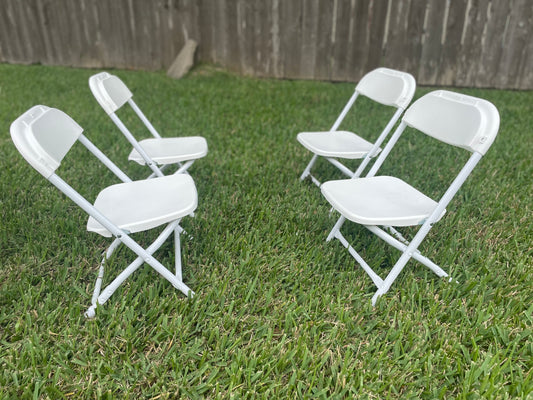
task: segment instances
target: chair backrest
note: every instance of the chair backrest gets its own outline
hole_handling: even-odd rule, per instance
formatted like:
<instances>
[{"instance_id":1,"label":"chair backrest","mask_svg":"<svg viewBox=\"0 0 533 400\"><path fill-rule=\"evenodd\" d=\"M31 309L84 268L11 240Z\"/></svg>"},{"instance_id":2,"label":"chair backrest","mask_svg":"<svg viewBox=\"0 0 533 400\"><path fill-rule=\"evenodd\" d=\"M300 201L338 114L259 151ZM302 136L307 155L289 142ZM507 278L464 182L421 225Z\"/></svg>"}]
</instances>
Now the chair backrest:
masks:
<instances>
[{"instance_id":1,"label":"chair backrest","mask_svg":"<svg viewBox=\"0 0 533 400\"><path fill-rule=\"evenodd\" d=\"M161 138L161 136L153 126L141 110L135 103L132 98L132 94L125 84L117 77L106 72L102 72L89 77L89 84L90 89L97 101L104 110L130 143L134 147L144 160L147 165L151 168L155 175L159 176L163 176L161 170L145 151L137 140L115 112L127 102L146 127L155 138Z\"/></svg>"},{"instance_id":2,"label":"chair backrest","mask_svg":"<svg viewBox=\"0 0 533 400\"><path fill-rule=\"evenodd\" d=\"M102 72L89 77L89 86L94 96L100 105L108 115L114 113L128 101L132 98L132 93L124 83L117 77L106 72Z\"/></svg>"},{"instance_id":3,"label":"chair backrest","mask_svg":"<svg viewBox=\"0 0 533 400\"><path fill-rule=\"evenodd\" d=\"M405 72L384 68L378 68L366 74L360 81L356 87L355 91L381 104L398 107L404 109L408 106L414 95L416 87L416 82L414 78L411 74Z\"/></svg>"},{"instance_id":4,"label":"chair backrest","mask_svg":"<svg viewBox=\"0 0 533 400\"><path fill-rule=\"evenodd\" d=\"M46 178L50 177L59 166L64 157L83 132L83 130L75 121L62 111L41 105L38 105L31 108L13 122L10 129L12 139L16 147L29 164L31 165Z\"/></svg>"},{"instance_id":5,"label":"chair backrest","mask_svg":"<svg viewBox=\"0 0 533 400\"><path fill-rule=\"evenodd\" d=\"M16 147L29 164L50 181L54 175L61 162L75 142L79 141L112 172L123 182L128 182L132 180L101 151L83 135L83 128L76 123L70 116L60 110L42 105L37 105L28 110L14 121L11 125L10 131L12 139Z\"/></svg>"},{"instance_id":6,"label":"chair backrest","mask_svg":"<svg viewBox=\"0 0 533 400\"><path fill-rule=\"evenodd\" d=\"M103 215L78 192L56 174L57 169L63 159L75 142L79 141L123 182L131 182L130 178L125 174L103 153L83 135L83 129L70 117L62 111L42 105L38 105L31 108L21 115L11 124L10 131L12 139L16 147L26 160L31 165L49 181L107 229L115 235L121 235L123 232Z\"/></svg>"},{"instance_id":7,"label":"chair backrest","mask_svg":"<svg viewBox=\"0 0 533 400\"><path fill-rule=\"evenodd\" d=\"M471 170L492 144L498 132L500 119L498 111L494 105L486 100L470 96L443 90L439 90L428 93L416 101L408 108L403 117L401 123L396 130L366 176L371 177L375 175L407 126L411 126L421 132L445 143L466 149L474 153L470 158L474 157L477 161L473 162L472 166L465 168Z\"/></svg>"},{"instance_id":8,"label":"chair backrest","mask_svg":"<svg viewBox=\"0 0 533 400\"><path fill-rule=\"evenodd\" d=\"M493 142L497 134L500 120L498 111L494 105L486 100L443 90L439 90L430 93L417 100L404 114L403 121L408 125L443 142L484 155Z\"/></svg>"}]
</instances>

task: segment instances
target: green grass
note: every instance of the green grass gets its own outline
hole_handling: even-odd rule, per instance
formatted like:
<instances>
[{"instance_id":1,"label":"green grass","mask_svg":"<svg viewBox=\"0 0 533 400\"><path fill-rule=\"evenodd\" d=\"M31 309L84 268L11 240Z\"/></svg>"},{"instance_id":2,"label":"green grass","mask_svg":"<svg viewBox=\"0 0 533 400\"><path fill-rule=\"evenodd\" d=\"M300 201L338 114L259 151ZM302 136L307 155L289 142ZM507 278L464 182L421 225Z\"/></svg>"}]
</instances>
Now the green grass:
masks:
<instances>
[{"instance_id":1,"label":"green grass","mask_svg":"<svg viewBox=\"0 0 533 400\"><path fill-rule=\"evenodd\" d=\"M9 136L9 123L35 103L65 110L85 129L85 134L135 179L147 175L145 170L126 161L129 146L91 96L86 80L96 71L53 67L0 65L0 398L370 398L459 398L533 398L532 288L530 273L532 260L533 92L460 89L461 92L486 98L499 108L502 126L495 143L420 248L459 281L458 285L439 278L413 260L374 309L370 302L375 287L338 242L324 242L336 218L315 186L297 179L311 156L294 138L299 131L329 128L352 92L354 84L264 80L238 77L206 66L195 69L186 79L172 80L160 72L115 71L130 87L139 105L163 135L203 135L209 143L209 155L190 168L199 192L199 206L194 218L184 218L182 226L195 237L182 243L185 282L198 294L189 301L146 265L139 270L100 308L94 321L82 317L89 304L100 256L110 241L85 231L86 215L33 170L16 151ZM395 173L436 198L467 157L466 151L451 149L408 130L380 171L385 174ZM78 143L57 172L92 201L104 186L118 181ZM399 254L364 230L348 223L342 230L358 250L383 276ZM359 109L342 125L372 140L389 112L362 100ZM122 249L109 265L107 278L121 270L132 255ZM329 164L320 162L315 173L324 180L341 176ZM170 241L156 255L164 264L174 262ZM134 235L141 244L151 243L156 231ZM130 112L122 115L141 131ZM419 88L417 98L431 89Z\"/></svg>"}]
</instances>

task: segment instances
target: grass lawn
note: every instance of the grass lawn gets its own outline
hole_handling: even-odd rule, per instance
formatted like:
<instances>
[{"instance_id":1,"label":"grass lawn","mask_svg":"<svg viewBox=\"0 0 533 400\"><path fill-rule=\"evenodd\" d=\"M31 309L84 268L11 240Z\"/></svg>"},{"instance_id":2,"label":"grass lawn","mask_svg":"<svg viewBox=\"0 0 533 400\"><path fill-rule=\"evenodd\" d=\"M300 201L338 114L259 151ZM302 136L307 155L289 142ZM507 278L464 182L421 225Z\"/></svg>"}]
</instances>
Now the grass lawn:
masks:
<instances>
[{"instance_id":1,"label":"grass lawn","mask_svg":"<svg viewBox=\"0 0 533 400\"><path fill-rule=\"evenodd\" d=\"M210 67L199 67L183 80L172 80L160 72L114 71L133 91L136 101L163 136L202 135L208 140L209 154L190 168L199 192L199 205L194 218L186 217L181 224L194 238L182 242L184 281L198 294L189 301L146 265L140 269L97 312L96 320L86 320L83 315L90 302L100 256L111 241L85 230L86 215L21 159L11 141L8 128L14 119L35 103L63 109L85 129L85 134L134 179L148 175L145 169L127 162L128 144L93 98L86 82L97 71L54 67L0 65L0 398L376 398L533 398L532 261L533 92L462 89L456 91L489 99L501 114L500 132L494 144L420 248L460 283L449 283L413 260L374 309L370 303L375 287L338 241L324 242L336 219L315 185L297 179L311 156L295 139L300 130L328 130L352 92L355 84L266 80L238 77ZM447 147L408 129L382 168L381 174L396 174L437 199L468 156L466 151ZM76 144L57 172L91 201L104 186L118 182L81 144ZM367 260L384 276L399 254L364 229L347 223L342 231ZM373 140L392 110L379 108L362 98L359 111L350 113L343 126ZM133 253L121 249L108 266L107 283L130 260ZM314 171L323 180L342 177L324 160ZM171 240L156 255L164 264L174 263ZM157 231L133 235L143 245L150 243ZM141 126L130 112L120 114L140 132ZM432 89L418 88L416 99Z\"/></svg>"}]
</instances>

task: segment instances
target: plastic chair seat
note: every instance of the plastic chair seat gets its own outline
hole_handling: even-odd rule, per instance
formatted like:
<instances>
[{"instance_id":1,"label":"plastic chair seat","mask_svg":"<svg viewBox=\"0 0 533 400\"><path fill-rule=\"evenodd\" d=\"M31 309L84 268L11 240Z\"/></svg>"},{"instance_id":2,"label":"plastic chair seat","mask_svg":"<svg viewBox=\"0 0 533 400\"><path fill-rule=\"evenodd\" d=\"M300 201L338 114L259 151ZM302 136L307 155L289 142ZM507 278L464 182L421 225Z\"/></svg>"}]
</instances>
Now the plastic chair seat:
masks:
<instances>
[{"instance_id":1,"label":"plastic chair seat","mask_svg":"<svg viewBox=\"0 0 533 400\"><path fill-rule=\"evenodd\" d=\"M132 233L147 230L175 220L192 213L197 208L197 194L193 179L189 175L181 174L173 175L146 180L136 181L112 185L100 192L95 201L94 206L113 223L122 229ZM92 217L90 217L87 224L87 230L94 232L106 237L110 237L111 233Z\"/></svg>"},{"instance_id":2,"label":"plastic chair seat","mask_svg":"<svg viewBox=\"0 0 533 400\"><path fill-rule=\"evenodd\" d=\"M365 225L406 226L421 225L439 204L400 179L388 176L376 176L376 177L340 180L326 182L321 187L322 193L335 209L348 219L354 222ZM444 210L439 219L445 214Z\"/></svg>"},{"instance_id":3,"label":"plastic chair seat","mask_svg":"<svg viewBox=\"0 0 533 400\"><path fill-rule=\"evenodd\" d=\"M302 132L297 135L297 140L305 147L312 152L320 156L329 157L336 157L348 159L357 159L364 158L372 148L373 144L353 133L348 131L325 131L321 132ZM376 154L380 152L379 148Z\"/></svg>"},{"instance_id":4,"label":"plastic chair seat","mask_svg":"<svg viewBox=\"0 0 533 400\"><path fill-rule=\"evenodd\" d=\"M204 157L208 151L207 141L203 137L195 136L190 137L153 138L141 140L139 143L144 150L153 161L158 164L172 164L183 161L198 159ZM145 161L136 149L133 149L127 158L131 161L134 161L141 165L146 165Z\"/></svg>"}]
</instances>

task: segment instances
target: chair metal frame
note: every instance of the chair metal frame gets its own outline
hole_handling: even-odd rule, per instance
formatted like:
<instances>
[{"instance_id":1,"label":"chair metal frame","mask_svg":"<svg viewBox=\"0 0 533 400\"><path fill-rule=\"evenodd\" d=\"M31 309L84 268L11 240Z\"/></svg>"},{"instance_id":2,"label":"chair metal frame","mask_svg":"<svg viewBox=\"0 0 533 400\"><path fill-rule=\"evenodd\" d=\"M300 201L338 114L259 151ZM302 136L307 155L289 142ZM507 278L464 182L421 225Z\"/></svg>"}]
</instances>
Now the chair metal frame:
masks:
<instances>
[{"instance_id":1,"label":"chair metal frame","mask_svg":"<svg viewBox=\"0 0 533 400\"><path fill-rule=\"evenodd\" d=\"M327 243L336 237L369 276L377 289L372 298L372 305L376 304L378 298L389 291L391 286L411 258L423 264L440 277L445 277L449 276L444 270L428 258L421 254L418 248L433 226L444 214L447 206L495 139L499 126L499 115L497 110L489 101L448 91L436 91L428 94L416 101L406 112L400 124L364 179L375 177L378 171L403 132L409 126L419 131L446 143L469 150L472 154L453 181L439 200L434 210L420 223L420 227L410 242L393 228L389 227L396 238L392 236L376 225L362 225L381 239L401 252L400 256L384 279L379 276L348 242L340 230L347 219L342 213L327 237ZM467 137L453 137L439 128L433 131L433 126L442 122L444 118L453 118L454 114L445 110L441 116L437 107L432 115L419 115L425 104L434 101L436 105L442 104L445 108L447 102L455 102L460 103L478 118L477 131L473 132ZM322 192L325 196L328 189L328 181L322 187ZM460 125L460 115L456 115Z\"/></svg>"},{"instance_id":2,"label":"chair metal frame","mask_svg":"<svg viewBox=\"0 0 533 400\"><path fill-rule=\"evenodd\" d=\"M329 131L320 132L325 134L337 131L339 127L354 104L359 96L362 95L380 104L387 106L393 106L396 110L374 143L372 147L364 156L357 169L353 171L335 158L344 158L339 154L334 157L323 157L338 169L345 175L351 178L356 178L360 176L373 158L380 152L380 147L390 133L404 111L412 100L416 87L416 82L413 76L405 72L384 68L379 68L366 74L357 85L354 92L333 124ZM308 176L316 186L320 187L322 183L313 175L311 174L311 170L320 156L315 153L299 178L302 182ZM397 92L389 88L378 80L392 80L401 81L403 86L399 88L395 88ZM307 133L302 131L298 136Z\"/></svg>"},{"instance_id":3,"label":"chair metal frame","mask_svg":"<svg viewBox=\"0 0 533 400\"><path fill-rule=\"evenodd\" d=\"M11 134L13 142L19 151L28 162L51 183L105 228L115 239L104 253L99 268L90 306L84 315L89 318L94 318L97 305L103 305L125 280L130 276L145 262L186 296L193 296L194 292L183 282L180 243L180 235L183 231L180 225L181 218L171 221L163 230L150 246L145 249L132 239L129 232L120 228L99 211L95 206L85 199L82 195L55 173L64 157L76 141L80 142L118 178L124 183L129 183L133 181L118 167L83 134L83 129L66 114L59 110L39 105L31 108L14 121L11 126ZM138 256L102 290L105 263L122 243ZM50 139L56 144L46 149L36 138L32 127L33 123L48 114L48 123L58 123L57 138ZM175 273L171 272L152 255L160 247L171 234L174 234L175 260Z\"/></svg>"}]
</instances>

